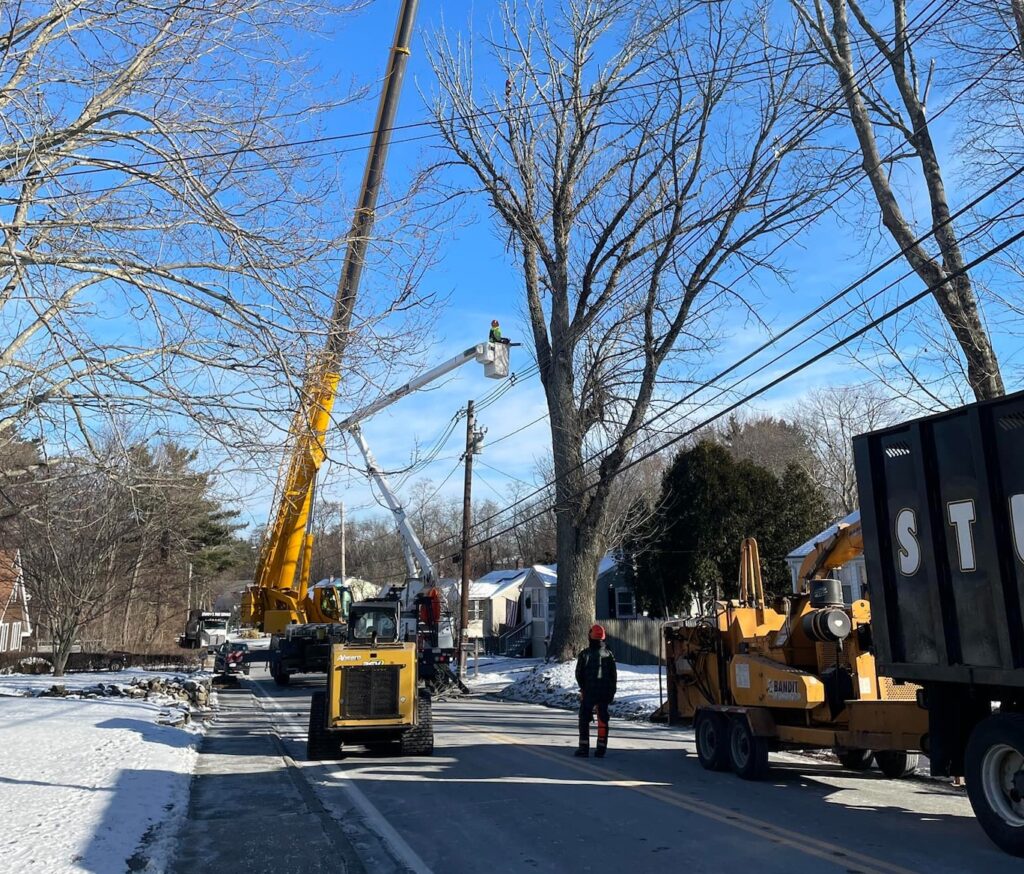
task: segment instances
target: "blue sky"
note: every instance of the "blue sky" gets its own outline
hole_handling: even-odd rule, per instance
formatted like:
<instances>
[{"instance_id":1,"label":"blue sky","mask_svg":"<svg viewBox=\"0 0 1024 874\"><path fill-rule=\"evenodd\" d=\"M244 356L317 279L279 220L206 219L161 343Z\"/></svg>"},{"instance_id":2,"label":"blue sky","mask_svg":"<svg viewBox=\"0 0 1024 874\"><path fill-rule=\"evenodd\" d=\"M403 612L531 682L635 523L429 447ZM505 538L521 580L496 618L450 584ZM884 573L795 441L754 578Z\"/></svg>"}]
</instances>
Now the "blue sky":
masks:
<instances>
[{"instance_id":1,"label":"blue sky","mask_svg":"<svg viewBox=\"0 0 1024 874\"><path fill-rule=\"evenodd\" d=\"M440 262L424 278L424 290L448 297L423 364L431 367L484 338L491 318L499 318L506 336L517 338L526 333L518 269L492 227L486 204L479 199L439 241ZM777 331L890 254L894 247L888 237L872 248L877 235L827 217L784 250L784 262L791 275L790 286L768 281L757 296L758 316ZM351 76L370 87L367 99L332 115L327 135L366 129L372 124L378 93L377 85L394 27L398 0L379 0L350 20L334 39L311 39L304 44L326 75ZM406 467L416 446L430 447L468 397L480 397L494 387L476 365L469 365L437 387L406 399L364 424L364 432L381 465L387 469ZM477 479L477 496L498 500L514 480L533 481L538 460L548 451L549 431L543 422L485 450ZM441 25L441 3L423 0L397 124L421 121L427 116L421 93L430 96L435 86L423 47L423 37ZM545 405L537 376L519 383L496 404L481 413L479 423L487 427L489 444L543 414ZM756 410L785 410L814 385L862 382L868 375L842 354L820 364L755 402ZM397 134L387 168L388 187L399 191L419 168L438 157L438 140L400 141L407 136L422 136L426 129ZM762 342L766 333L752 321L737 315L728 317L716 351L701 373L708 376ZM331 500L344 500L354 513L380 511L363 477L358 473L333 464L321 481L321 495ZM440 483L456 467L466 434L461 422L434 463L416 475ZM344 203L351 203L362 174L363 151L346 154L343 165ZM446 28L467 28L472 4L444 4ZM262 524L269 508L269 488L247 503L246 518ZM813 341L748 384L757 385L806 356L816 346ZM528 345L514 351L513 371L523 371L534 363ZM905 268L901 263L864 287L869 294ZM461 495L461 474L451 476L441 494ZM479 49L476 56L478 75L496 77ZM490 4L481 4L474 15L477 29L485 26ZM997 338L1004 355L1018 354L1019 342ZM950 190L954 208L972 196L953 185ZM355 404L343 395L338 399L337 412L343 416ZM905 295L920 288L914 283L903 286ZM948 139L951 129L947 123L938 132ZM819 330L812 324L801 336ZM940 92L932 105L942 105ZM336 439L332 452L342 452ZM1008 372L1009 388L1017 387Z\"/></svg>"}]
</instances>

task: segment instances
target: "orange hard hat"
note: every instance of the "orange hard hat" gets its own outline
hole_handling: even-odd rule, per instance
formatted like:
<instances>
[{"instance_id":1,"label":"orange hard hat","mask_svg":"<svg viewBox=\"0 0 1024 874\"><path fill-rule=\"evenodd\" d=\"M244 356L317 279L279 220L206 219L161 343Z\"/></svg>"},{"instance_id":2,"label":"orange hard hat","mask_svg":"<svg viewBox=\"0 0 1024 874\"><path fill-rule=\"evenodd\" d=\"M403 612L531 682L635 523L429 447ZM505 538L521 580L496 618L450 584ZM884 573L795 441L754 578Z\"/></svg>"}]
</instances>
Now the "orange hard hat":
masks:
<instances>
[{"instance_id":1,"label":"orange hard hat","mask_svg":"<svg viewBox=\"0 0 1024 874\"><path fill-rule=\"evenodd\" d=\"M604 627L599 624L594 624L589 631L589 638L592 640L606 640L606 633Z\"/></svg>"},{"instance_id":2,"label":"orange hard hat","mask_svg":"<svg viewBox=\"0 0 1024 874\"><path fill-rule=\"evenodd\" d=\"M499 325L499 321L497 319L493 319L491 323L492 328L493 327L497 327Z\"/></svg>"}]
</instances>

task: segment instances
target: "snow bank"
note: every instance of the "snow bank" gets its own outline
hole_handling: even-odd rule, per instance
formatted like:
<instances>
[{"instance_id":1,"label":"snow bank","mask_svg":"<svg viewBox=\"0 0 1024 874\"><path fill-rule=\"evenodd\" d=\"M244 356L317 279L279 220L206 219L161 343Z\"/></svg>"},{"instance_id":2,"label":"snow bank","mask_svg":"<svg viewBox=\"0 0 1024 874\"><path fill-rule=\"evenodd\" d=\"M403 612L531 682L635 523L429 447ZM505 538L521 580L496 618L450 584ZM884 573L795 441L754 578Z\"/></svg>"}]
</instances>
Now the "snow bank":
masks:
<instances>
[{"instance_id":1,"label":"snow bank","mask_svg":"<svg viewBox=\"0 0 1024 874\"><path fill-rule=\"evenodd\" d=\"M467 683L471 688L492 691L496 688L503 688L520 679L526 674L531 672L537 667L544 664L542 659L516 658L484 656L478 659L468 658L467 663Z\"/></svg>"},{"instance_id":2,"label":"snow bank","mask_svg":"<svg viewBox=\"0 0 1024 874\"><path fill-rule=\"evenodd\" d=\"M46 695L55 678L14 675L0 677L0 815L5 835L2 869L27 874L62 874L68 872L166 871L177 825L187 810L189 787L201 728L174 718L190 705L165 692L135 699L113 692L111 697L95 693L97 674L73 674L55 681L65 685L64 696ZM120 674L118 683L105 686L140 689ZM177 676L165 675L165 689Z\"/></svg>"},{"instance_id":3,"label":"snow bank","mask_svg":"<svg viewBox=\"0 0 1024 874\"><path fill-rule=\"evenodd\" d=\"M517 672L505 671L511 682L495 694L502 698L574 710L579 706L578 687L575 678L575 662L545 664L529 659L531 664ZM616 697L610 708L611 715L620 718L643 720L649 718L660 705L658 667L617 664L618 681ZM509 659L505 662L519 662L528 661Z\"/></svg>"}]
</instances>

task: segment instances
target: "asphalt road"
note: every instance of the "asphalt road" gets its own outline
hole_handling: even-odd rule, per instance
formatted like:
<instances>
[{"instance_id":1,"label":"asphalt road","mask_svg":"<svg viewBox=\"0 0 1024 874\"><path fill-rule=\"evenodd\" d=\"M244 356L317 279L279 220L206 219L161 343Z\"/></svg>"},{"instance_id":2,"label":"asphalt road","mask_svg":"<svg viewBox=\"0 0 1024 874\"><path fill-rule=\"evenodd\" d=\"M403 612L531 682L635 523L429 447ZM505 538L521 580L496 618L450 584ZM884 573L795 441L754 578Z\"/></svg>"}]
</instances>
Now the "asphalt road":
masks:
<instances>
[{"instance_id":1,"label":"asphalt road","mask_svg":"<svg viewBox=\"0 0 1024 874\"><path fill-rule=\"evenodd\" d=\"M433 758L381 759L355 749L338 762L308 763L303 760L309 693L323 684L321 678L296 678L290 687L279 688L257 668L250 679L256 703L279 736L290 759L328 812L340 823L370 872L409 871L449 874L503 872L659 872L678 868L688 872L756 871L760 874L812 872L1021 873L1024 863L992 848L976 823L963 792L925 779L888 781L879 774L857 775L801 756L773 754L770 778L762 783L744 782L732 775L705 772L696 760L691 731L613 721L610 752L606 759L574 759L575 714L536 706L473 698L435 704L436 749Z\"/></svg>"}]
</instances>

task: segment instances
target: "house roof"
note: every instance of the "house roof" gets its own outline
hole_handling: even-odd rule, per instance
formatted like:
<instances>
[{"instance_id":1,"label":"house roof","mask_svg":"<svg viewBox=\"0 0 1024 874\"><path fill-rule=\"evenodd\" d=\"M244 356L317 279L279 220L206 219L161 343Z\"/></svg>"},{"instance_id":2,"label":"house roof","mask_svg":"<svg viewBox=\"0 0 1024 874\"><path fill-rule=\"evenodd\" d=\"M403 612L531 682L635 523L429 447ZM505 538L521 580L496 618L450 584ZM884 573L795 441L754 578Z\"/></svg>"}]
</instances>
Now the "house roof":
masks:
<instances>
[{"instance_id":1,"label":"house roof","mask_svg":"<svg viewBox=\"0 0 1024 874\"><path fill-rule=\"evenodd\" d=\"M512 590L522 585L529 572L528 567L519 569L497 570L488 573L471 582L470 599L490 599L500 595L511 596Z\"/></svg>"},{"instance_id":2,"label":"house roof","mask_svg":"<svg viewBox=\"0 0 1024 874\"><path fill-rule=\"evenodd\" d=\"M557 585L557 565L538 565L532 566L529 570L533 572L537 581L545 587ZM597 577L600 577L616 569L618 562L613 552L608 552L599 560Z\"/></svg>"},{"instance_id":3,"label":"house roof","mask_svg":"<svg viewBox=\"0 0 1024 874\"><path fill-rule=\"evenodd\" d=\"M786 555L786 561L801 561L814 550L816 544L835 535L839 531L839 526L844 524L850 525L860 521L860 509L854 511L833 525L819 533L803 544L793 550Z\"/></svg>"}]
</instances>

